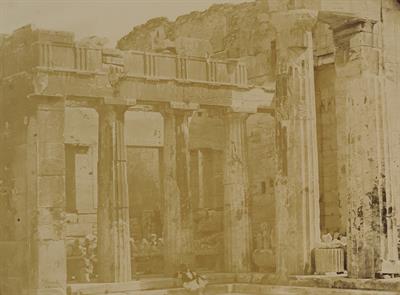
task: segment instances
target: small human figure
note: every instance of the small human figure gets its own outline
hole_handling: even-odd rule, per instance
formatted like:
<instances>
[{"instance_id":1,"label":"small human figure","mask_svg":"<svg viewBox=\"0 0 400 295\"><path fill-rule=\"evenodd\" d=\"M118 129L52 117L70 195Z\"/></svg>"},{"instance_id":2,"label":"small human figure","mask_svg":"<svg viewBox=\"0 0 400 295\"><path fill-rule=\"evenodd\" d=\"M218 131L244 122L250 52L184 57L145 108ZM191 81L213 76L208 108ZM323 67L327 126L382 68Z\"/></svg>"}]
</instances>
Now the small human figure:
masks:
<instances>
[{"instance_id":1,"label":"small human figure","mask_svg":"<svg viewBox=\"0 0 400 295\"><path fill-rule=\"evenodd\" d=\"M178 273L178 277L182 279L183 285L183 287L187 290L192 293L196 293L200 295L204 294L203 292L208 282L205 278L190 269L190 267L186 264L182 264L180 267L180 272Z\"/></svg>"}]
</instances>

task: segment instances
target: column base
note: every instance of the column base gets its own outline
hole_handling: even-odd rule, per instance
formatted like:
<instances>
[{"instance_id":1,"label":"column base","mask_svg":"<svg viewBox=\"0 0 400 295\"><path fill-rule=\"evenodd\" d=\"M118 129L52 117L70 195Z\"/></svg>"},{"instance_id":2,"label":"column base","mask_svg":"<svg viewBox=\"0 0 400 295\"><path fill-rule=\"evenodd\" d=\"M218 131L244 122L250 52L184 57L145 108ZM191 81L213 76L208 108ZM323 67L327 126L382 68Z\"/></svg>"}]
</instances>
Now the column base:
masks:
<instances>
[{"instance_id":1,"label":"column base","mask_svg":"<svg viewBox=\"0 0 400 295\"><path fill-rule=\"evenodd\" d=\"M400 261L395 261L383 260L381 266L381 271L378 273L383 274L400 274Z\"/></svg>"}]
</instances>

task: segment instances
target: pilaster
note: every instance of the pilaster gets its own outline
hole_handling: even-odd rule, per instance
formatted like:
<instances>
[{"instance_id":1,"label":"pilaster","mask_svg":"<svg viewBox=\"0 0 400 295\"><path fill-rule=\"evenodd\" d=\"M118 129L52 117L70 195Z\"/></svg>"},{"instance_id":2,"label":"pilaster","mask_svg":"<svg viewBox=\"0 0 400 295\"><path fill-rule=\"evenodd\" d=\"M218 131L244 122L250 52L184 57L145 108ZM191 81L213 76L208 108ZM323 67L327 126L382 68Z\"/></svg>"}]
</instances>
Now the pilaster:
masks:
<instances>
[{"instance_id":1,"label":"pilaster","mask_svg":"<svg viewBox=\"0 0 400 295\"><path fill-rule=\"evenodd\" d=\"M42 295L53 294L62 295L66 294L66 253L64 237L65 199L65 161L64 138L64 110L65 101L64 97L30 96L30 102L32 107L28 124L27 140L28 148L27 163L28 171L29 214L30 238L28 259L29 279L29 294Z\"/></svg>"}]
</instances>

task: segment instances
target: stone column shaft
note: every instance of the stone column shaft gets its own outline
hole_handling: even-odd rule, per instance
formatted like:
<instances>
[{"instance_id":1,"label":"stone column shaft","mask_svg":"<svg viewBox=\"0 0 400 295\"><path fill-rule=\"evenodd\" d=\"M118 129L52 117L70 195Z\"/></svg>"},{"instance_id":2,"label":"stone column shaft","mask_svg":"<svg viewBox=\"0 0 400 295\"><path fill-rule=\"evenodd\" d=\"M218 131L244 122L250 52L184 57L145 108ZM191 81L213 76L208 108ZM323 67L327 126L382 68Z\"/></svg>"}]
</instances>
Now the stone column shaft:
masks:
<instances>
[{"instance_id":1,"label":"stone column shaft","mask_svg":"<svg viewBox=\"0 0 400 295\"><path fill-rule=\"evenodd\" d=\"M338 99L345 101L346 107L346 134L348 141L346 146L340 148L345 149L346 159L346 187L348 194L348 249L347 253L349 276L356 278L374 278L376 273L399 273L397 242L397 230L395 216L395 202L392 197L390 181L391 177L388 148L389 144L386 103L382 70L382 52L377 37L380 33L379 26L365 20L354 19L345 24L333 27L336 48L337 94Z\"/></svg>"},{"instance_id":2,"label":"stone column shaft","mask_svg":"<svg viewBox=\"0 0 400 295\"><path fill-rule=\"evenodd\" d=\"M31 98L33 111L28 123L27 142L28 176L29 212L30 216L29 221L30 226L29 261L28 266L29 272L29 294L42 295L52 294L61 295L66 294L66 253L64 237L65 197L65 160L64 137L64 117L65 107L64 98L58 97L44 97L36 96Z\"/></svg>"},{"instance_id":3,"label":"stone column shaft","mask_svg":"<svg viewBox=\"0 0 400 295\"><path fill-rule=\"evenodd\" d=\"M243 113L232 113L225 114L225 149L224 172L224 243L225 251L224 255L225 267L225 271L232 272L246 272L250 271L251 258L250 247L251 239L249 213L249 198L247 156L246 131L246 120L249 114Z\"/></svg>"},{"instance_id":4,"label":"stone column shaft","mask_svg":"<svg viewBox=\"0 0 400 295\"><path fill-rule=\"evenodd\" d=\"M276 203L277 272L283 275L311 273L312 269L311 253L320 237L319 194L318 155L316 121L313 52L312 28L316 21L316 17L312 11L291 11L291 12L279 14L276 20L278 31L277 43L278 47L278 65L276 98L277 142L278 175L276 181L275 193Z\"/></svg>"},{"instance_id":5,"label":"stone column shaft","mask_svg":"<svg viewBox=\"0 0 400 295\"><path fill-rule=\"evenodd\" d=\"M161 171L163 182L163 203L164 225L163 235L164 239L164 250L165 272L171 274L177 271L180 263L187 263L191 264L194 262L193 239L192 207L190 185L190 162L189 139L189 117L193 111L167 109L162 111L164 119L164 146L161 158Z\"/></svg>"},{"instance_id":6,"label":"stone column shaft","mask_svg":"<svg viewBox=\"0 0 400 295\"><path fill-rule=\"evenodd\" d=\"M125 108L122 106L104 105L99 108L99 145L98 178L99 193L98 206L98 255L99 273L102 281L107 282L125 282L131 280L130 229L129 228L129 201L127 175L127 159L124 129L124 112Z\"/></svg>"}]
</instances>

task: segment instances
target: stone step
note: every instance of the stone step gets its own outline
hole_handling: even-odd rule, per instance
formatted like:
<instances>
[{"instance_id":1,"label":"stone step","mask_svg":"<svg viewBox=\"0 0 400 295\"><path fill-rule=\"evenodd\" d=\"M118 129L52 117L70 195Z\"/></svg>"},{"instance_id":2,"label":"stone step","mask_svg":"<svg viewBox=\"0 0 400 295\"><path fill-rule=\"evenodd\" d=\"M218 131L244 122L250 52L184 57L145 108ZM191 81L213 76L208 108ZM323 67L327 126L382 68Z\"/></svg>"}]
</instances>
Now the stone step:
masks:
<instances>
[{"instance_id":1,"label":"stone step","mask_svg":"<svg viewBox=\"0 0 400 295\"><path fill-rule=\"evenodd\" d=\"M135 291L144 290L157 290L168 289L178 287L178 283L176 279L170 278L153 278L149 279L142 279L137 281L133 281L124 283L98 283L76 284L70 284L67 289L67 295L88 295L107 294L111 294L121 292Z\"/></svg>"},{"instance_id":2,"label":"stone step","mask_svg":"<svg viewBox=\"0 0 400 295\"><path fill-rule=\"evenodd\" d=\"M140 278L140 280L123 283L87 283L69 284L67 290L67 295L90 295L120 293L133 291L156 290L170 289L179 287L179 283L177 279L171 278ZM209 273L204 275L210 284L227 284L235 282L237 278L236 274L228 273Z\"/></svg>"},{"instance_id":3,"label":"stone step","mask_svg":"<svg viewBox=\"0 0 400 295\"><path fill-rule=\"evenodd\" d=\"M339 289L326 288L306 287L284 286L259 285L257 284L216 284L216 285L208 285L204 292L204 295L323 295L399 295L399 292L391 291L361 290ZM194 294L182 288L168 288L170 289L150 290L135 290L119 292L103 293L104 292L96 293L90 293L94 295L174 295L192 295ZM86 294L84 293L76 293L79 294Z\"/></svg>"}]
</instances>

